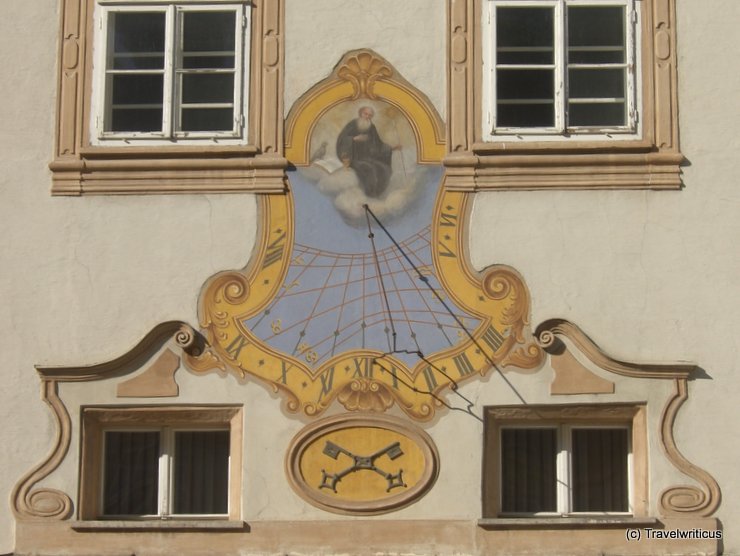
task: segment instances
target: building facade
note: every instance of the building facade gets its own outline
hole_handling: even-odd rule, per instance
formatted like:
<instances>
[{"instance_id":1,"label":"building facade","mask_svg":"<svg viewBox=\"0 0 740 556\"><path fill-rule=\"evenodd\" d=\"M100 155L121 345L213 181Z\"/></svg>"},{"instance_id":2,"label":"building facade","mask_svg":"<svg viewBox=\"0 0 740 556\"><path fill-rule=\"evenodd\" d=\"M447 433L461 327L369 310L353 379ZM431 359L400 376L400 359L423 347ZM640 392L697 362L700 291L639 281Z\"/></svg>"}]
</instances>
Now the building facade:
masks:
<instances>
[{"instance_id":1,"label":"building facade","mask_svg":"<svg viewBox=\"0 0 740 556\"><path fill-rule=\"evenodd\" d=\"M734 0L418 0L394 1L42 0L10 3L3 22L2 187L4 346L2 489L7 505L0 518L0 554L740 554L735 464L740 457L735 420L738 286L736 159L740 80L731 69L737 49L732 30L740 9Z\"/></svg>"}]
</instances>

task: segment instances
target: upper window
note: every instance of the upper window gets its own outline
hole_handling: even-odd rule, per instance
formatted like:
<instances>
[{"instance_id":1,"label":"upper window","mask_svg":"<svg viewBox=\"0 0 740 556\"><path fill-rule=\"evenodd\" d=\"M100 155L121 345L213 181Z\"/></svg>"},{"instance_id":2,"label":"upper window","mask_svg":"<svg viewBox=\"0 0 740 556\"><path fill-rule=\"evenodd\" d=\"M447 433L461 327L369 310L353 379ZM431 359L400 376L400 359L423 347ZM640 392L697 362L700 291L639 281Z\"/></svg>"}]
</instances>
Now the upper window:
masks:
<instances>
[{"instance_id":1,"label":"upper window","mask_svg":"<svg viewBox=\"0 0 740 556\"><path fill-rule=\"evenodd\" d=\"M176 141L196 139L243 139L246 122L247 78L245 49L248 45L246 14L242 5L198 3L150 4L130 1L128 5L98 5L98 22L95 44L93 117L91 133L95 143L105 144L124 139L125 144L137 139Z\"/></svg>"},{"instance_id":2,"label":"upper window","mask_svg":"<svg viewBox=\"0 0 740 556\"><path fill-rule=\"evenodd\" d=\"M448 11L448 147L446 186L459 191L565 189L680 189L682 157L678 141L675 0L455 0Z\"/></svg>"},{"instance_id":3,"label":"upper window","mask_svg":"<svg viewBox=\"0 0 740 556\"><path fill-rule=\"evenodd\" d=\"M487 0L483 33L484 91L484 139L493 140L513 135L528 136L541 140L583 136L589 139L623 137L634 138L637 131L637 82L635 40L638 19L631 0Z\"/></svg>"},{"instance_id":4,"label":"upper window","mask_svg":"<svg viewBox=\"0 0 740 556\"><path fill-rule=\"evenodd\" d=\"M53 195L185 193L205 193L242 191L285 192L282 131L283 119L283 0L252 2L245 0L60 0L61 28L59 43L57 113L55 155L51 165Z\"/></svg>"}]
</instances>

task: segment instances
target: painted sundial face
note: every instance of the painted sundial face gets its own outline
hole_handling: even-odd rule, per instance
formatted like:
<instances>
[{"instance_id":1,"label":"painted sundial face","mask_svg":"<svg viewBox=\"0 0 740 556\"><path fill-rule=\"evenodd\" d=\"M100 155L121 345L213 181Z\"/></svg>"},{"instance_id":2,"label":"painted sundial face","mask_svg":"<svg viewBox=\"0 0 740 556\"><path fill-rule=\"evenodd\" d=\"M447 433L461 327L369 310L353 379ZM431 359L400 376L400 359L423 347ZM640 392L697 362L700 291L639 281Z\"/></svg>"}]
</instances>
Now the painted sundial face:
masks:
<instances>
[{"instance_id":1,"label":"painted sundial face","mask_svg":"<svg viewBox=\"0 0 740 556\"><path fill-rule=\"evenodd\" d=\"M249 264L244 269L220 272L208 281L201 296L200 319L209 345L187 364L198 373L217 369L257 378L283 396L285 410L314 418L336 402L349 411L383 413L395 404L414 420L431 420L439 406L453 407L441 394L447 388L467 412L471 403L457 390L457 383L484 375L497 365L513 364L530 370L539 364L541 351L524 336L528 307L527 289L514 269L497 265L479 273L468 265L465 244L471 194L446 186L448 176L442 167L444 126L428 100L405 81L394 81L392 68L365 52L349 55L345 64L299 99L286 122L285 156L296 168L288 172L289 192L259 196L259 237Z\"/></svg>"},{"instance_id":2,"label":"painted sundial face","mask_svg":"<svg viewBox=\"0 0 740 556\"><path fill-rule=\"evenodd\" d=\"M445 294L436 276L431 249L432 233L430 224L442 173L440 165L418 164L414 131L399 110L386 102L362 100L340 104L327 112L316 124L310 144L311 164L289 174L294 203L295 240L286 277L276 297L262 312L243 321L253 334L278 351L299 359L314 370L340 353L359 349L392 354L412 368L421 357L456 345L478 326L479 320L455 305Z\"/></svg>"}]
</instances>

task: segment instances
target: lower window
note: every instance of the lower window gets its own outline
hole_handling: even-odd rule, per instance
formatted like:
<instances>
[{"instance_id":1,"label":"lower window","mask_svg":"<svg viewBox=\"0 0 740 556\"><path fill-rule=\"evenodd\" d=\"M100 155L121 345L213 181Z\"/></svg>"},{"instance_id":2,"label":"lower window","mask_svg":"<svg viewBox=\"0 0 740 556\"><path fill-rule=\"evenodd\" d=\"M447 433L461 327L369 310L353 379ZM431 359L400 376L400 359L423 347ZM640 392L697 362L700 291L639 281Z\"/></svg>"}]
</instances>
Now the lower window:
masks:
<instances>
[{"instance_id":1,"label":"lower window","mask_svg":"<svg viewBox=\"0 0 740 556\"><path fill-rule=\"evenodd\" d=\"M630 457L627 428L578 428L567 426L541 428L515 427L501 429L501 514L566 514L582 512L629 513L628 462Z\"/></svg>"},{"instance_id":2,"label":"lower window","mask_svg":"<svg viewBox=\"0 0 740 556\"><path fill-rule=\"evenodd\" d=\"M84 408L83 413L83 458L81 519L149 519L238 518L238 508L241 442L241 414L237 408L134 408L120 409Z\"/></svg>"},{"instance_id":3,"label":"lower window","mask_svg":"<svg viewBox=\"0 0 740 556\"><path fill-rule=\"evenodd\" d=\"M550 407L535 408L487 408L484 474L484 517L551 517L589 515L635 516L644 514L646 504L644 426L644 407L629 407Z\"/></svg>"}]
</instances>

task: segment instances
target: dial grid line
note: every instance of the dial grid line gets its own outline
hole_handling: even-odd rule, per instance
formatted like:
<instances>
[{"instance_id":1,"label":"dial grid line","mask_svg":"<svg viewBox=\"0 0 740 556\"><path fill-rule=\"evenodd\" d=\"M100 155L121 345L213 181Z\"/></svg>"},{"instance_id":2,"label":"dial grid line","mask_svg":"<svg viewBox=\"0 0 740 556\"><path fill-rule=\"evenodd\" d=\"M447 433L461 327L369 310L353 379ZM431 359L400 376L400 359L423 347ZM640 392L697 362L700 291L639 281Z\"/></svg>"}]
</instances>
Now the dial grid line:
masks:
<instances>
[{"instance_id":1,"label":"dial grid line","mask_svg":"<svg viewBox=\"0 0 740 556\"><path fill-rule=\"evenodd\" d=\"M395 350L396 337L396 333L388 300L387 293L380 268L379 260L374 237L374 233L371 226L369 209L367 204L363 205L365 211L365 215L367 220L368 234L372 248L373 259L378 286L379 291L382 295L381 301L385 303L386 317L386 325L384 329L388 343L388 351ZM388 335L392 332L392 336ZM390 323L390 329L388 325Z\"/></svg>"},{"instance_id":2,"label":"dial grid line","mask_svg":"<svg viewBox=\"0 0 740 556\"><path fill-rule=\"evenodd\" d=\"M382 275L378 274L373 253L335 253L296 243L286 281L279 295L251 328L255 329L270 311L278 313L287 309L288 298L315 297L310 311L303 312L306 316L281 328L264 331L263 340L281 344L299 328L301 332L291 354L301 355L310 350L313 358L308 362L315 365L334 355L344 346L351 346L361 334L361 347L366 348L374 336L368 336L368 332L387 322L389 317L403 322L415 345L420 350L416 327L434 327L449 345L454 344L446 330L460 327L443 323L449 312L434 307L412 271L433 280L431 284L424 280L433 293L437 285L437 278L431 265L430 240L431 228L428 226L402 241L378 250L378 264L382 264ZM397 308L388 307L368 314L382 292L368 286L375 280L382 280L383 275L389 279L387 295L395 294L394 303L398 303ZM285 287L305 277L307 272L313 273L303 282L309 284L325 273L321 285L305 289L299 284L294 287ZM306 335L312 321L320 324L311 327L312 334L320 326L328 331L325 337L311 341ZM342 321L353 304L362 313L343 325ZM343 281L332 283L341 269L345 272ZM326 326L327 317L335 321L335 327ZM384 330L386 341L390 342L388 326ZM452 315L457 321L470 315ZM321 309L322 301L330 301L330 305ZM308 257L308 262L302 262L301 257ZM337 288L342 288L341 300ZM332 297L338 300L331 304Z\"/></svg>"},{"instance_id":3,"label":"dial grid line","mask_svg":"<svg viewBox=\"0 0 740 556\"><path fill-rule=\"evenodd\" d=\"M376 312L365 315L363 319L357 319L347 324L342 330L343 331L349 329L353 326L362 321L370 321L368 324L368 328L375 326L384 322L386 317L385 311L376 311ZM343 335L341 340L337 341L337 347L340 347L362 332L362 330L356 330L348 335ZM320 354L316 362L320 362L332 354L328 349ZM314 347L319 346L327 342L332 338L328 336L316 343Z\"/></svg>"},{"instance_id":4,"label":"dial grid line","mask_svg":"<svg viewBox=\"0 0 740 556\"><path fill-rule=\"evenodd\" d=\"M436 316L437 311L431 307L428 300L421 290L418 286L414 279L416 278L408 268L404 267L403 268L412 284L415 286L417 292L427 309L427 311L434 319L436 325L450 345L453 345L450 339L444 331L444 327ZM412 251L417 258L419 258L415 251ZM446 315L446 312L439 312L439 314Z\"/></svg>"},{"instance_id":5,"label":"dial grid line","mask_svg":"<svg viewBox=\"0 0 740 556\"><path fill-rule=\"evenodd\" d=\"M344 290L342 300L339 307L339 313L337 317L337 323L334 334L334 341L331 352L332 357L334 355L340 331L341 320L343 315L348 290L350 285L347 279L344 284ZM352 271L354 260L354 256L350 262L349 270L347 274L348 278L352 275Z\"/></svg>"},{"instance_id":6,"label":"dial grid line","mask_svg":"<svg viewBox=\"0 0 740 556\"><path fill-rule=\"evenodd\" d=\"M309 322L313 317L314 319L314 314L321 300L321 298L326 291L326 287L328 283L331 279L336 268L332 268L332 270L328 273L324 282L324 287L320 291L308 317L305 320L305 322ZM300 348L301 339L305 334L305 328L300 332L295 346L292 352L292 355L295 356L296 351Z\"/></svg>"},{"instance_id":7,"label":"dial grid line","mask_svg":"<svg viewBox=\"0 0 740 556\"><path fill-rule=\"evenodd\" d=\"M252 326L253 329L259 326L264 318L269 315L273 307L283 298L287 295L289 295L289 290L284 282L280 289L281 290L259 318ZM310 262L303 265L304 269L295 277L294 276L293 281L298 280L311 266ZM313 259L310 261L315 261L319 254L315 254ZM297 255L301 256L308 253L306 252L302 252ZM291 263L289 270L294 266Z\"/></svg>"},{"instance_id":8,"label":"dial grid line","mask_svg":"<svg viewBox=\"0 0 740 556\"><path fill-rule=\"evenodd\" d=\"M430 228L428 227L410 238L398 243L401 248L405 247L407 251L415 257L422 267L428 266L424 260L419 256L418 252L429 246L428 236L422 235L430 233ZM418 286L406 265L403 264L406 259L399 250L394 248L396 256L394 259L400 261L401 269L409 278L414 288L397 289L394 291L413 291L418 292L431 314L435 314L448 315L448 312L437 311L432 309L427 300ZM466 318L469 315L452 313L452 315L458 319ZM448 325L443 325L437 321L438 326L445 326L460 329L460 326ZM433 291L441 288L436 288L427 282L427 288ZM421 241L423 245L416 248L410 247L415 243ZM389 273L393 277L400 272L394 271ZM437 280L436 274L432 273L432 277ZM419 266L415 269L420 273Z\"/></svg>"},{"instance_id":9,"label":"dial grid line","mask_svg":"<svg viewBox=\"0 0 740 556\"><path fill-rule=\"evenodd\" d=\"M282 329L280 333L264 337L267 340L273 339L282 334L302 324L304 324L313 318L317 318L325 315L341 307L341 304L336 304L321 311L312 313L313 315L298 321L288 327ZM429 314L436 318L432 321L424 321L416 319L408 319L412 322L419 324L440 324L435 316L440 315L444 316L450 314L446 311L432 308L428 303L426 299L422 296L428 310L411 310L410 313L416 313ZM350 303L360 300L364 301L378 295L378 292L375 292L350 299ZM397 292L420 292L419 288L400 288ZM348 325L341 328L340 331L345 330L349 326L361 321L363 319L357 319ZM320 291L319 287L310 291ZM365 281L372 280L373 275ZM329 287L340 287L342 284ZM372 313L369 315L382 314L380 313Z\"/></svg>"},{"instance_id":10,"label":"dial grid line","mask_svg":"<svg viewBox=\"0 0 740 556\"><path fill-rule=\"evenodd\" d=\"M362 342L361 347L364 349L366 346L366 338L367 324L365 316L366 314L366 305L367 297L366 292L367 280L370 280L367 277L367 270L368 266L365 262L365 258L363 256L362 273L362 291L361 295L362 309L362 321L361 325L362 337Z\"/></svg>"},{"instance_id":11,"label":"dial grid line","mask_svg":"<svg viewBox=\"0 0 740 556\"><path fill-rule=\"evenodd\" d=\"M403 298L399 293L397 283L395 277L395 273L391 271L390 263L386 257L385 258L386 253L384 253L383 261L388 269L392 284L393 284L393 292L395 293L401 307L401 311L405 318L401 320L406 323L409 329L409 333L416 346L416 351L421 352L421 349L416 339L416 334L411 325L408 313L406 311L406 307L404 303ZM401 267L401 274L406 270L398 257L396 259L399 263ZM394 351L397 351L398 347L394 345ZM406 271L405 275L409 275Z\"/></svg>"},{"instance_id":12,"label":"dial grid line","mask_svg":"<svg viewBox=\"0 0 740 556\"><path fill-rule=\"evenodd\" d=\"M357 252L351 253L347 253L322 250L304 244L296 243L293 245L302 249L302 254L312 253L344 261L350 261L344 264L350 264L353 258L361 257L365 259L373 260L373 253L367 253ZM429 245L430 241L421 234L430 232L428 225L426 228L412 235L409 239L413 238L414 242L418 236ZM397 251L397 247L393 244L377 250L378 254ZM330 265L317 265L320 267L331 267L335 266L339 267L344 266L341 264L334 264ZM408 239L401 244L409 245Z\"/></svg>"}]
</instances>

